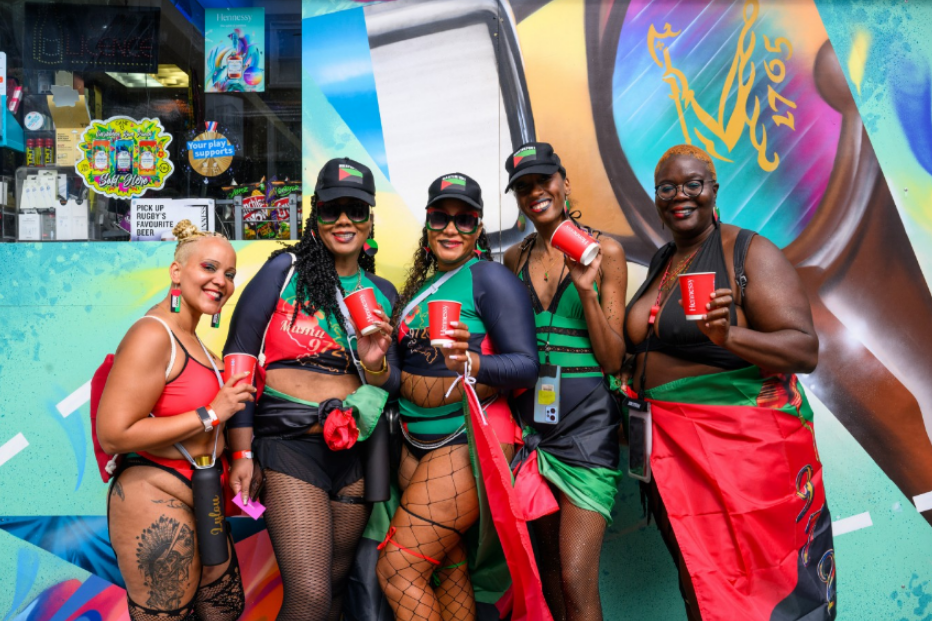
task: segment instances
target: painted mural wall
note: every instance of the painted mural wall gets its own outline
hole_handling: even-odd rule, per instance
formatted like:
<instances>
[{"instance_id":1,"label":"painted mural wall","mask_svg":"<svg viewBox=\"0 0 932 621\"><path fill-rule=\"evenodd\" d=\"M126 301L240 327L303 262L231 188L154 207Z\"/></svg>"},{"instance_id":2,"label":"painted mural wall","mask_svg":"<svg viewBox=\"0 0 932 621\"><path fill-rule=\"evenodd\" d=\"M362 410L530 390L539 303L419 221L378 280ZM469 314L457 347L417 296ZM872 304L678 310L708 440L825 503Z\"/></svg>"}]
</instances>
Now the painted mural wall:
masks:
<instances>
[{"instance_id":1,"label":"painted mural wall","mask_svg":"<svg viewBox=\"0 0 932 621\"><path fill-rule=\"evenodd\" d=\"M835 530L839 620L932 620L932 355L932 294L932 3L859 0L752 0L676 1L620 0L449 0L373 2L303 0L303 174L306 184L328 158L346 155L371 165L377 180L376 236L380 243L379 272L398 283L415 248L428 183L441 174L460 170L479 180L486 196L486 224L500 250L531 232L504 189L504 157L527 139L552 142L564 161L583 220L620 240L628 253L632 288L640 284L648 258L666 240L653 207L653 166L666 147L687 141L715 156L723 220L760 232L779 245L796 266L810 297L821 342L819 368L803 380L816 408L816 430ZM91 374L137 316L165 295L172 247L155 244L20 244L0 246L4 276L0 305L0 456L0 620L126 620L125 595L106 532L105 486L98 478L91 449L87 401ZM683 619L674 569L654 527L644 517L636 485L626 479L603 551L601 583L606 619ZM234 518L234 535L247 589L247 620L274 619L282 587L262 522ZM237 243L240 289L275 247L268 242ZM209 348L221 349L230 311L218 331L202 326Z\"/></svg>"}]
</instances>

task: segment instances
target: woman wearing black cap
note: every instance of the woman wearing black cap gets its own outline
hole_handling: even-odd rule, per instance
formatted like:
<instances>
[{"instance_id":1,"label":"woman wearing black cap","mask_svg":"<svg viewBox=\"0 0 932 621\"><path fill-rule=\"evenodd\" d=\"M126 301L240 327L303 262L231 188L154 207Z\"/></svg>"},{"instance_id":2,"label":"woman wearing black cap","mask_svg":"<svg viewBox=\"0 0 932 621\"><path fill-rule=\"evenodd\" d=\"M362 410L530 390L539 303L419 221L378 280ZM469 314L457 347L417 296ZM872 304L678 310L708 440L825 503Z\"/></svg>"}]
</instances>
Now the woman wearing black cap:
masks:
<instances>
[{"instance_id":1,"label":"woman wearing black cap","mask_svg":"<svg viewBox=\"0 0 932 621\"><path fill-rule=\"evenodd\" d=\"M251 447L263 470L265 518L283 580L283 602L278 620L339 619L347 574L370 513L360 443L343 449L329 434L333 420L347 420L343 412L350 411L359 422L361 441L373 427L390 393L397 391L401 376L391 341L392 328L388 319L397 294L392 284L374 274L371 207L375 205L375 183L371 172L365 165L346 158L330 160L320 171L302 239L294 247L276 250L245 289L233 315L224 354L245 353L258 358L257 376L260 386L256 405L239 413L229 425L233 449L246 457L234 460L231 487L245 498L253 472ZM371 286L382 309L376 333L355 338L352 322L344 315L342 296Z\"/></svg>"},{"instance_id":2,"label":"woman wearing black cap","mask_svg":"<svg viewBox=\"0 0 932 621\"><path fill-rule=\"evenodd\" d=\"M534 307L538 347L542 371L537 388L515 398L515 407L525 428L525 443L514 462L518 476L543 476L555 492L560 510L534 520L545 596L555 619L601 619L598 563L605 527L610 523L619 476L617 430L622 417L610 392L607 377L619 371L626 348L622 335L627 277L624 250L611 238L600 238L600 252L588 266L573 261L550 244L554 230L568 219L578 224L569 208L570 182L558 156L548 143L530 143L522 146L505 161L509 177L508 190L513 190L519 208L537 230L505 253L504 264L522 279ZM550 412L543 411L541 405L553 401Z\"/></svg>"},{"instance_id":3,"label":"woman wearing black cap","mask_svg":"<svg viewBox=\"0 0 932 621\"><path fill-rule=\"evenodd\" d=\"M500 264L492 262L481 220L483 205L479 185L467 175L456 173L442 176L430 184L425 228L395 313L399 354L403 370L399 399L405 443L398 477L404 494L382 547L378 568L379 580L397 619L475 619L477 601L494 603L507 586L507 575L482 573L467 564L465 534L479 519L480 502L470 456L463 407L463 393L456 377L466 372L478 382L474 385L501 444L511 449L516 431L506 400L498 397L501 391L532 387L538 370L531 306L520 282ZM447 299L461 304L459 321L450 323L451 346L440 349L431 346L427 302ZM480 575L492 581L480 583Z\"/></svg>"}]
</instances>

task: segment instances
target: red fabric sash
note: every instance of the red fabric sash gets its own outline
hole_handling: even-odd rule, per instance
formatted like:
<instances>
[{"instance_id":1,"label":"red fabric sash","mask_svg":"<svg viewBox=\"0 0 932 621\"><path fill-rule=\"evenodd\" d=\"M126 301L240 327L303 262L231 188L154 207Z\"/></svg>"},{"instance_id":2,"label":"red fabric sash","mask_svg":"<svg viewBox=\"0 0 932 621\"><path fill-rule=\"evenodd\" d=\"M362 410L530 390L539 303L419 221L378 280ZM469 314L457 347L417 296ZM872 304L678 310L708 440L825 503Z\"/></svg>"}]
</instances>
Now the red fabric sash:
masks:
<instances>
[{"instance_id":1,"label":"red fabric sash","mask_svg":"<svg viewBox=\"0 0 932 621\"><path fill-rule=\"evenodd\" d=\"M816 529L816 524L825 507L825 495L813 430L794 415L767 407L704 405L651 401L653 421L653 452L650 464L695 590L704 621L769 620L778 604L794 599L797 586L814 574L814 589L823 602L799 602L800 615L792 618L822 619L820 612L808 617L804 610L834 611L834 556L829 528ZM828 549L818 558L809 558L809 550L815 536L819 538L817 549Z\"/></svg>"},{"instance_id":2,"label":"red fabric sash","mask_svg":"<svg viewBox=\"0 0 932 621\"><path fill-rule=\"evenodd\" d=\"M470 422L474 437L477 459L492 516L512 578L512 588L503 599L512 598L512 621L553 621L545 600L523 510L513 490L510 469L501 450L498 439L481 408L478 397L470 384L465 383L464 388L467 398Z\"/></svg>"},{"instance_id":3,"label":"red fabric sash","mask_svg":"<svg viewBox=\"0 0 932 621\"><path fill-rule=\"evenodd\" d=\"M559 511L559 505L545 478L540 473L538 461L538 451L534 450L530 456L517 467L514 484L514 492L520 506L523 507L525 521L532 521Z\"/></svg>"}]
</instances>

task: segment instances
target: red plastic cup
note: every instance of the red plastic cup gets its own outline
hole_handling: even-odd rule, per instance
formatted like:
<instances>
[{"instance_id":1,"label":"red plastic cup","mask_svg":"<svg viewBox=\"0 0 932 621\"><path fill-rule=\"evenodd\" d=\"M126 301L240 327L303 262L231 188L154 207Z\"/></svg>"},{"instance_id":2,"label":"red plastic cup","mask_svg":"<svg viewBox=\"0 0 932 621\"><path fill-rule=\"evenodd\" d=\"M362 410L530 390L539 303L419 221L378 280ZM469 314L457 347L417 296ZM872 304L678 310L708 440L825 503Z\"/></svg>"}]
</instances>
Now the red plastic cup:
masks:
<instances>
[{"instance_id":1,"label":"red plastic cup","mask_svg":"<svg viewBox=\"0 0 932 621\"><path fill-rule=\"evenodd\" d=\"M450 322L459 321L462 303L448 300L436 300L428 302L430 344L434 347L450 347L455 341L443 333L450 328Z\"/></svg>"},{"instance_id":2,"label":"red plastic cup","mask_svg":"<svg viewBox=\"0 0 932 621\"><path fill-rule=\"evenodd\" d=\"M683 273L678 278L683 302L683 306L687 320L700 320L707 313L706 304L710 302L711 296L715 289L715 272L703 272L701 273Z\"/></svg>"},{"instance_id":3,"label":"red plastic cup","mask_svg":"<svg viewBox=\"0 0 932 621\"><path fill-rule=\"evenodd\" d=\"M344 300L357 330L361 336L366 336L379 330L378 326L374 325L380 318L374 311L379 309L373 288L367 287L347 295Z\"/></svg>"},{"instance_id":4,"label":"red plastic cup","mask_svg":"<svg viewBox=\"0 0 932 621\"><path fill-rule=\"evenodd\" d=\"M594 260L599 250L599 243L569 220L566 220L556 228L551 238L551 245L582 265L587 266Z\"/></svg>"},{"instance_id":5,"label":"red plastic cup","mask_svg":"<svg viewBox=\"0 0 932 621\"><path fill-rule=\"evenodd\" d=\"M238 385L244 382L252 385L254 378L255 369L257 362L257 358L252 355L244 353L235 353L224 356L224 370L222 376L225 383L233 376L246 372L251 373L248 377L236 383Z\"/></svg>"}]
</instances>

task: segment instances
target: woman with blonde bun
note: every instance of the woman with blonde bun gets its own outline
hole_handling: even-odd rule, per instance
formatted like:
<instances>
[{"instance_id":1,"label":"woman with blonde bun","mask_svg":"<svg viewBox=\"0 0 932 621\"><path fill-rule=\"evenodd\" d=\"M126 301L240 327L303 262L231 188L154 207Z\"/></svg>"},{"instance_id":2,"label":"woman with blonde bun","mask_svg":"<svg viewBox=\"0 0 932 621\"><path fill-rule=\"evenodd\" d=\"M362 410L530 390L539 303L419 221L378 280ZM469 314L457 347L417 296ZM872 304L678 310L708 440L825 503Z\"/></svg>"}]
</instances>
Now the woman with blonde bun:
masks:
<instances>
[{"instance_id":1,"label":"woman with blonde bun","mask_svg":"<svg viewBox=\"0 0 932 621\"><path fill-rule=\"evenodd\" d=\"M129 329L119 346L97 409L96 435L105 453L125 454L112 479L108 496L108 520L111 540L126 587L130 618L134 621L180 621L194 617L206 621L234 621L244 610L243 588L232 540L227 533L228 561L219 565L203 565L196 544L190 456L213 456L224 481L228 469L224 458L223 423L253 399L254 388L246 383L234 385L248 374L233 376L224 385L220 373L221 360L205 348L195 331L202 314L216 315L233 293L237 257L228 240L219 234L199 231L189 220L183 220L172 230L178 242L169 271L172 292Z\"/></svg>"}]
</instances>

